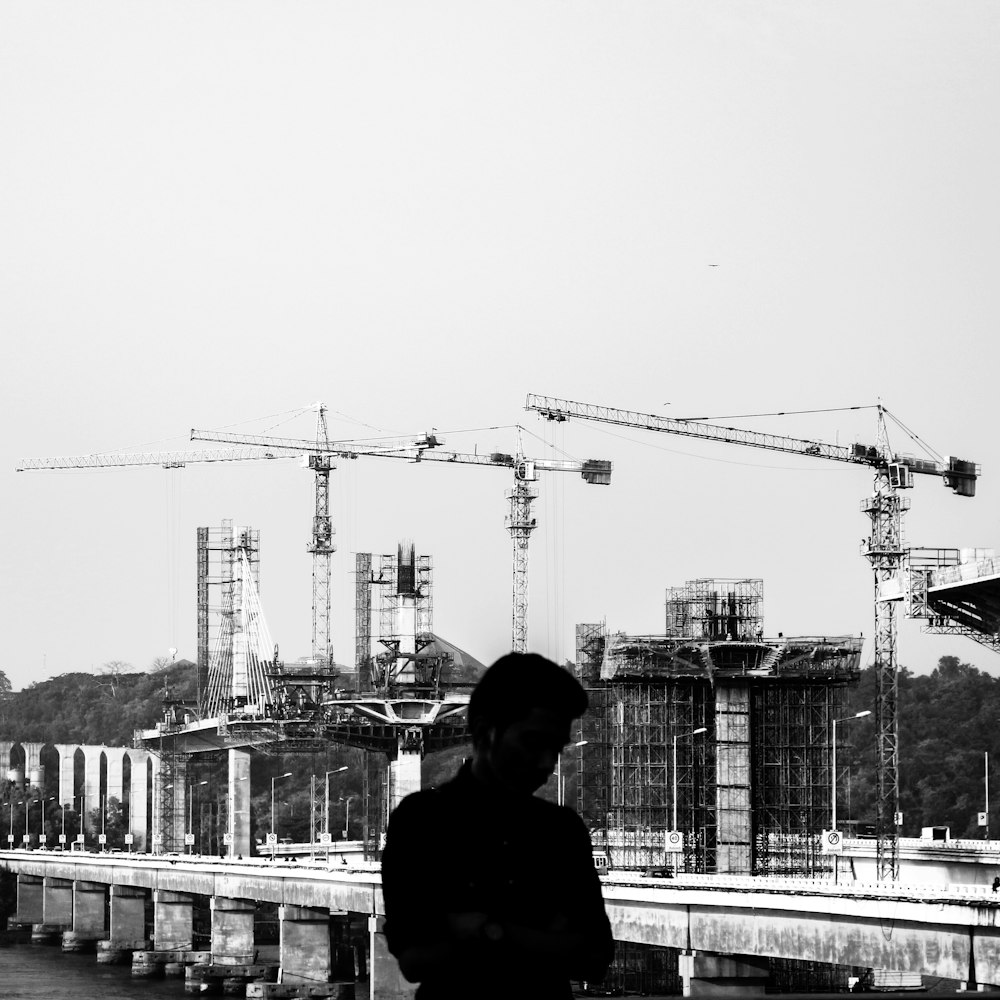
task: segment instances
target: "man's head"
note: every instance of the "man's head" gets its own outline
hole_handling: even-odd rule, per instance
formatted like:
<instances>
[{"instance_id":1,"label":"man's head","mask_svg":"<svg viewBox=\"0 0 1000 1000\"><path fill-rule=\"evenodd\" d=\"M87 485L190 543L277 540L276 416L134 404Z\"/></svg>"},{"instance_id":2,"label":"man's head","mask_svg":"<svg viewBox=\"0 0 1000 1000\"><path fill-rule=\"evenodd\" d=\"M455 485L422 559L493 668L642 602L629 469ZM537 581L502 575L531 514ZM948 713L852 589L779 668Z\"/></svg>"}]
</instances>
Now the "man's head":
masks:
<instances>
[{"instance_id":1,"label":"man's head","mask_svg":"<svg viewBox=\"0 0 1000 1000\"><path fill-rule=\"evenodd\" d=\"M486 672L472 693L468 710L468 719L475 752L473 768L478 775L496 781L510 791L530 794L543 785L555 768L559 754L569 741L572 720L584 714L588 703L586 693L574 677L551 661L537 654L510 653L497 660Z\"/></svg>"}]
</instances>

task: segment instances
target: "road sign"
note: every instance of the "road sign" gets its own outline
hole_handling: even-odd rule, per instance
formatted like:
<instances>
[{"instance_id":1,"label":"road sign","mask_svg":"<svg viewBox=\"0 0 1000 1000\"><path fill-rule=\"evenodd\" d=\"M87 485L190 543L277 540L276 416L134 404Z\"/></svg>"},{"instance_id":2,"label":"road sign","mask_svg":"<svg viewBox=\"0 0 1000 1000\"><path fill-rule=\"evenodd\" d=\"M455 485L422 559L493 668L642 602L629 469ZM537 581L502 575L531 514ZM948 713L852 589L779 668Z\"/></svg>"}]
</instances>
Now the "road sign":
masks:
<instances>
[{"instance_id":1,"label":"road sign","mask_svg":"<svg viewBox=\"0 0 1000 1000\"><path fill-rule=\"evenodd\" d=\"M85 843L85 834L81 832L77 834L76 842L82 845Z\"/></svg>"},{"instance_id":2,"label":"road sign","mask_svg":"<svg viewBox=\"0 0 1000 1000\"><path fill-rule=\"evenodd\" d=\"M8 842L11 846L14 842L14 838L15 839L13 834L8 834L7 838Z\"/></svg>"},{"instance_id":3,"label":"road sign","mask_svg":"<svg viewBox=\"0 0 1000 1000\"><path fill-rule=\"evenodd\" d=\"M63 845L67 842L67 838L65 834L61 833L58 836L58 842Z\"/></svg>"},{"instance_id":4,"label":"road sign","mask_svg":"<svg viewBox=\"0 0 1000 1000\"><path fill-rule=\"evenodd\" d=\"M30 834L26 833L22 835L22 842L29 845L31 838Z\"/></svg>"},{"instance_id":5,"label":"road sign","mask_svg":"<svg viewBox=\"0 0 1000 1000\"><path fill-rule=\"evenodd\" d=\"M229 832L225 832L223 835L223 843L226 845L231 845L233 842L233 834Z\"/></svg>"},{"instance_id":6,"label":"road sign","mask_svg":"<svg viewBox=\"0 0 1000 1000\"><path fill-rule=\"evenodd\" d=\"M988 826L988 813L982 811L978 813L978 824L980 827L984 827Z\"/></svg>"},{"instance_id":7,"label":"road sign","mask_svg":"<svg viewBox=\"0 0 1000 1000\"><path fill-rule=\"evenodd\" d=\"M192 833L186 833L184 837L184 842L186 846L193 846L195 842L195 835Z\"/></svg>"},{"instance_id":8,"label":"road sign","mask_svg":"<svg viewBox=\"0 0 1000 1000\"><path fill-rule=\"evenodd\" d=\"M683 835L680 831L670 830L665 832L665 842L667 850L677 852L683 850Z\"/></svg>"},{"instance_id":9,"label":"road sign","mask_svg":"<svg viewBox=\"0 0 1000 1000\"><path fill-rule=\"evenodd\" d=\"M107 837L106 834L102 833L98 835L98 843L101 845L106 845L107 841Z\"/></svg>"},{"instance_id":10,"label":"road sign","mask_svg":"<svg viewBox=\"0 0 1000 1000\"><path fill-rule=\"evenodd\" d=\"M130 833L126 833L124 836L124 841L126 845L132 845L134 842L134 835Z\"/></svg>"},{"instance_id":11,"label":"road sign","mask_svg":"<svg viewBox=\"0 0 1000 1000\"><path fill-rule=\"evenodd\" d=\"M331 844L332 840L331 834L327 833L320 833L319 838L319 844L327 846Z\"/></svg>"},{"instance_id":12,"label":"road sign","mask_svg":"<svg viewBox=\"0 0 1000 1000\"><path fill-rule=\"evenodd\" d=\"M835 830L823 830L821 837L821 853L826 854L843 854L843 838L840 832Z\"/></svg>"},{"instance_id":13,"label":"road sign","mask_svg":"<svg viewBox=\"0 0 1000 1000\"><path fill-rule=\"evenodd\" d=\"M268 833L266 836L266 841L267 845L272 845L272 846L277 844L277 835L274 833Z\"/></svg>"}]
</instances>

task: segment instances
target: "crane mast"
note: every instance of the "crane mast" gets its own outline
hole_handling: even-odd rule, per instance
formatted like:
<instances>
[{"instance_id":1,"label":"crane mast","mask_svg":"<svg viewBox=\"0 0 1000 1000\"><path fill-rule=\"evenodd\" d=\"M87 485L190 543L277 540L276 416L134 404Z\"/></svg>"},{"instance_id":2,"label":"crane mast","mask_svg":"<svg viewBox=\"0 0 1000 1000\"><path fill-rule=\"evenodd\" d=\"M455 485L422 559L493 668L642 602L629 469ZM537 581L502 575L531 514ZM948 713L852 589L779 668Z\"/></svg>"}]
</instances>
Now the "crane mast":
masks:
<instances>
[{"instance_id":1,"label":"crane mast","mask_svg":"<svg viewBox=\"0 0 1000 1000\"><path fill-rule=\"evenodd\" d=\"M331 598L331 561L335 546L333 542L334 531L329 508L329 479L331 469L335 467L331 457L325 404L318 402L316 440L318 450L308 456L309 466L315 473L315 489L312 539L306 549L313 554L312 577L312 626L311 649L312 657L324 672L333 668L333 654L330 630Z\"/></svg>"},{"instance_id":2,"label":"crane mast","mask_svg":"<svg viewBox=\"0 0 1000 1000\"><path fill-rule=\"evenodd\" d=\"M973 496L979 469L975 463L950 457L944 463L890 452L883 408L879 404L877 444L843 446L691 420L685 420L544 396L528 394L525 407L550 420L563 421L573 417L600 422L861 465L874 468L874 491L860 506L871 520L871 532L863 544L863 554L870 562L874 574L876 707L876 832L877 870L879 880L898 878L899 784L897 696L898 683L896 602L883 597L884 584L900 579L906 553L903 547L902 516L909 507L909 500L898 492L911 487L913 474L937 475L958 495Z\"/></svg>"}]
</instances>

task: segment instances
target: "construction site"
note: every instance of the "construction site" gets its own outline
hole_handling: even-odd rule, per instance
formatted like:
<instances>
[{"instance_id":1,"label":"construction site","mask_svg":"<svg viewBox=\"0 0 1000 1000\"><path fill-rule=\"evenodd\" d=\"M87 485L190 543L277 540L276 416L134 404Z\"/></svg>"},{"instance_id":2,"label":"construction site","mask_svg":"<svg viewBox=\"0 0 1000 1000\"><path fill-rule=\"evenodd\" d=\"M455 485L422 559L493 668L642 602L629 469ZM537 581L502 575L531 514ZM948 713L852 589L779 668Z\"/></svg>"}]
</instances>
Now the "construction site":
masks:
<instances>
[{"instance_id":1,"label":"construction site","mask_svg":"<svg viewBox=\"0 0 1000 1000\"><path fill-rule=\"evenodd\" d=\"M764 637L761 579L700 579L666 590L664 634L635 636L611 632L602 624L577 624L576 674L589 693L591 709L579 729L578 809L590 826L596 850L605 850L611 867L707 873L822 876L833 870L829 856L822 853L821 833L829 827L833 792L831 724L843 711L843 692L860 677L861 638L849 636Z\"/></svg>"}]
</instances>

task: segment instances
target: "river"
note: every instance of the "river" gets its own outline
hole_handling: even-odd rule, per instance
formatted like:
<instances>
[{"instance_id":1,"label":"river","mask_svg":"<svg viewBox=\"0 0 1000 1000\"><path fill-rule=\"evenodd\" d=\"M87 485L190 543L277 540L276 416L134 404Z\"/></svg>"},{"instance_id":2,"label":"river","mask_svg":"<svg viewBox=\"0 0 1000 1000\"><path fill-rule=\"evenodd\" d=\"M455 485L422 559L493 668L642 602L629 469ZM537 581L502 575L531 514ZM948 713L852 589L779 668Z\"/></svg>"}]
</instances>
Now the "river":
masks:
<instances>
[{"instance_id":1,"label":"river","mask_svg":"<svg viewBox=\"0 0 1000 1000\"><path fill-rule=\"evenodd\" d=\"M183 978L156 979L132 978L130 965L98 965L94 954L63 953L59 946L24 943L0 946L0 999L5 1000L140 1000L181 1000L186 996Z\"/></svg>"}]
</instances>

